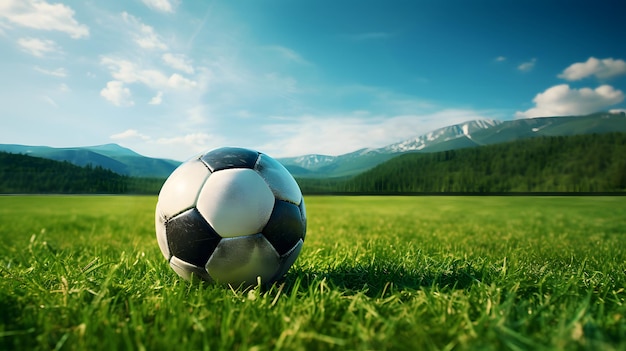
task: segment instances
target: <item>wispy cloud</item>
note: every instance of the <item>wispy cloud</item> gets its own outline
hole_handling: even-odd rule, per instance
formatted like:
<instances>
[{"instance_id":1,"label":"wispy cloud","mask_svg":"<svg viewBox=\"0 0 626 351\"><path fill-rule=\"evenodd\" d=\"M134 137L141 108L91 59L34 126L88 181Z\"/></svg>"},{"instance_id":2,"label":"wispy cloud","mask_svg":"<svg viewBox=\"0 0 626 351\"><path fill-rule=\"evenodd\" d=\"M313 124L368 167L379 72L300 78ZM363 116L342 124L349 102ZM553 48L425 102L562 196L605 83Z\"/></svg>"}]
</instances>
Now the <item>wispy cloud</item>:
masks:
<instances>
[{"instance_id":1,"label":"wispy cloud","mask_svg":"<svg viewBox=\"0 0 626 351\"><path fill-rule=\"evenodd\" d=\"M11 23L19 26L41 30L62 32L67 34L74 39L89 37L89 29L87 25L79 23L74 17L75 13L73 9L66 5L58 3L51 4L45 1L37 0L3 0L0 4L0 18Z\"/></svg>"},{"instance_id":2,"label":"wispy cloud","mask_svg":"<svg viewBox=\"0 0 626 351\"><path fill-rule=\"evenodd\" d=\"M372 115L366 111L355 111L350 114L308 115L293 117L276 117L262 128L264 132L271 136L271 141L258 147L278 157L289 156L295 156L310 153L337 155L354 151L364 147L382 147L398 141L422 135L438 128L471 120L487 118L485 114L479 111L456 109L444 109L428 114L386 115Z\"/></svg>"},{"instance_id":3,"label":"wispy cloud","mask_svg":"<svg viewBox=\"0 0 626 351\"><path fill-rule=\"evenodd\" d=\"M110 138L114 140L135 139L148 140L152 139L150 137L141 133L134 129L128 129L124 131L123 132L111 135Z\"/></svg>"},{"instance_id":4,"label":"wispy cloud","mask_svg":"<svg viewBox=\"0 0 626 351\"><path fill-rule=\"evenodd\" d=\"M170 137L163 137L150 141L155 145L161 148L165 147L172 150L176 151L178 155L186 155L187 158L191 157L195 154L226 145L230 145L227 139L220 135L203 132L194 132Z\"/></svg>"},{"instance_id":5,"label":"wispy cloud","mask_svg":"<svg viewBox=\"0 0 626 351\"><path fill-rule=\"evenodd\" d=\"M195 70L192 64L192 62L188 57L183 54L179 54L166 53L162 55L162 61L170 67L175 69L189 74L193 74Z\"/></svg>"},{"instance_id":6,"label":"wispy cloud","mask_svg":"<svg viewBox=\"0 0 626 351\"><path fill-rule=\"evenodd\" d=\"M67 71L63 67L51 70L42 68L38 66L35 66L34 69L38 72L43 74L60 78L63 78L67 76Z\"/></svg>"},{"instance_id":7,"label":"wispy cloud","mask_svg":"<svg viewBox=\"0 0 626 351\"><path fill-rule=\"evenodd\" d=\"M153 105L160 105L162 102L163 92L159 91L154 97L152 97L148 104Z\"/></svg>"},{"instance_id":8,"label":"wispy cloud","mask_svg":"<svg viewBox=\"0 0 626 351\"><path fill-rule=\"evenodd\" d=\"M204 16L200 22L196 27L194 31L190 37L189 38L187 44L188 48L192 46L196 38L199 34L201 32L213 13L213 9L215 2L211 1L213 2L209 2L208 7Z\"/></svg>"},{"instance_id":9,"label":"wispy cloud","mask_svg":"<svg viewBox=\"0 0 626 351\"><path fill-rule=\"evenodd\" d=\"M281 58L287 61L299 64L309 65L312 64L302 57L299 53L292 49L283 46L277 45L272 45L265 48L275 53Z\"/></svg>"},{"instance_id":10,"label":"wispy cloud","mask_svg":"<svg viewBox=\"0 0 626 351\"><path fill-rule=\"evenodd\" d=\"M536 58L532 58L531 60L523 63L518 66L517 69L523 72L529 72L533 70L535 66L537 61Z\"/></svg>"},{"instance_id":11,"label":"wispy cloud","mask_svg":"<svg viewBox=\"0 0 626 351\"><path fill-rule=\"evenodd\" d=\"M150 8L157 11L167 13L173 13L180 2L179 0L142 0L143 3Z\"/></svg>"},{"instance_id":12,"label":"wispy cloud","mask_svg":"<svg viewBox=\"0 0 626 351\"><path fill-rule=\"evenodd\" d=\"M121 14L123 20L129 25L135 42L143 49L150 49L167 50L168 46L163 42L161 38L151 26L144 24L141 20L134 16L127 13L126 11Z\"/></svg>"},{"instance_id":13,"label":"wispy cloud","mask_svg":"<svg viewBox=\"0 0 626 351\"><path fill-rule=\"evenodd\" d=\"M626 74L626 61L619 59L607 58L601 60L591 56L586 62L581 62L575 63L566 68L558 77L570 81L577 81L592 76L594 76L599 79L607 79Z\"/></svg>"},{"instance_id":14,"label":"wispy cloud","mask_svg":"<svg viewBox=\"0 0 626 351\"><path fill-rule=\"evenodd\" d=\"M46 95L45 95L41 97L44 101L50 105L55 108L58 108L58 105L55 100L50 97Z\"/></svg>"},{"instance_id":15,"label":"wispy cloud","mask_svg":"<svg viewBox=\"0 0 626 351\"><path fill-rule=\"evenodd\" d=\"M507 60L508 59L504 56L499 56L495 58L494 61L499 62L503 62Z\"/></svg>"},{"instance_id":16,"label":"wispy cloud","mask_svg":"<svg viewBox=\"0 0 626 351\"><path fill-rule=\"evenodd\" d=\"M42 57L49 53L60 53L61 51L60 47L52 40L45 39L31 38L21 38L16 42L22 49L24 51L34 56L38 57Z\"/></svg>"},{"instance_id":17,"label":"wispy cloud","mask_svg":"<svg viewBox=\"0 0 626 351\"><path fill-rule=\"evenodd\" d=\"M515 117L520 118L558 116L578 115L591 113L606 109L610 106L620 103L624 100L624 93L620 90L616 89L609 85L602 85L595 89L587 88L576 89L571 87L567 84L561 84L549 88L543 92L536 95L533 101L536 106L525 111L518 111Z\"/></svg>"},{"instance_id":18,"label":"wispy cloud","mask_svg":"<svg viewBox=\"0 0 626 351\"><path fill-rule=\"evenodd\" d=\"M187 157L191 157L195 154L226 145L227 141L221 136L203 132L184 133L172 136L158 137L154 137L139 131L136 129L131 128L109 136L110 139L133 148L146 148L147 144L151 148L155 148L161 150L159 157L172 157L176 159L173 155L187 155ZM164 147L169 152L163 152Z\"/></svg>"},{"instance_id":19,"label":"wispy cloud","mask_svg":"<svg viewBox=\"0 0 626 351\"><path fill-rule=\"evenodd\" d=\"M152 89L159 90L167 89L170 90L184 90L194 88L198 86L198 82L184 77L178 73L174 73L169 76L157 69L144 68L133 62L128 60L109 57L106 56L101 58L100 62L109 69L113 78L124 83L141 83Z\"/></svg>"}]
</instances>

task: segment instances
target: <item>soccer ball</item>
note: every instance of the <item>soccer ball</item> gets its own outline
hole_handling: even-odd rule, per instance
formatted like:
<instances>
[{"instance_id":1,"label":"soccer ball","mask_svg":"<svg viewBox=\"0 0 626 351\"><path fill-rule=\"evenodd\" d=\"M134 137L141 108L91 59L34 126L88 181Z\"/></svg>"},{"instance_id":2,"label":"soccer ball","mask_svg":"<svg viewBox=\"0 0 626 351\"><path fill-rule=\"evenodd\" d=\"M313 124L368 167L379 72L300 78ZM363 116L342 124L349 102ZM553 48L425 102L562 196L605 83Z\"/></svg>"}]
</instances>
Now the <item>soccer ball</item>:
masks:
<instances>
[{"instance_id":1,"label":"soccer ball","mask_svg":"<svg viewBox=\"0 0 626 351\"><path fill-rule=\"evenodd\" d=\"M265 285L280 279L296 260L302 248L306 233L306 214L304 200L298 184L288 171L278 162L265 154L249 149L226 147L209 151L182 164L168 177L159 194L155 215L156 235L158 244L162 253L177 274L187 280L191 280L195 277L220 284L229 284L234 287L256 285L259 279Z\"/></svg>"}]
</instances>

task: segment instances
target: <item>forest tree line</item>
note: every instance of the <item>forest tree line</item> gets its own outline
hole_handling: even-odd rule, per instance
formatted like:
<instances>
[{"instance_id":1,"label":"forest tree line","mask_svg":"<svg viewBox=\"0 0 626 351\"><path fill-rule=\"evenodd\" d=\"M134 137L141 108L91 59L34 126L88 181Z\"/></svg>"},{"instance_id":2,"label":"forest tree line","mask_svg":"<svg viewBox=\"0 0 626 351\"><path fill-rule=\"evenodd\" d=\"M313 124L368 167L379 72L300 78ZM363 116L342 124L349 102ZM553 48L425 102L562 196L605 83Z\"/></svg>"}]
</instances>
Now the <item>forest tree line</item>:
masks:
<instances>
[{"instance_id":1,"label":"forest tree line","mask_svg":"<svg viewBox=\"0 0 626 351\"><path fill-rule=\"evenodd\" d=\"M626 192L626 133L609 133L561 137L540 137L507 143L433 153L415 153L403 154L368 171L354 177L341 179L325 178L301 178L297 180L304 194L329 193L479 193L536 192ZM128 177L100 167L79 167L70 163L23 155L0 152L0 193L45 193L157 194L166 179L140 178Z\"/></svg>"},{"instance_id":2,"label":"forest tree line","mask_svg":"<svg viewBox=\"0 0 626 351\"><path fill-rule=\"evenodd\" d=\"M304 193L479 193L536 192L626 192L626 133L608 133L570 136L541 137L500 144L432 153L413 153L401 155L366 172L348 179L297 179Z\"/></svg>"},{"instance_id":3,"label":"forest tree line","mask_svg":"<svg viewBox=\"0 0 626 351\"><path fill-rule=\"evenodd\" d=\"M5 194L18 193L31 194L35 193L46 194L50 193L61 194L157 194L165 179L135 178L121 175L99 166L94 167L90 165L83 167L77 166L65 161L61 162L27 155L0 152L0 192Z\"/></svg>"}]
</instances>

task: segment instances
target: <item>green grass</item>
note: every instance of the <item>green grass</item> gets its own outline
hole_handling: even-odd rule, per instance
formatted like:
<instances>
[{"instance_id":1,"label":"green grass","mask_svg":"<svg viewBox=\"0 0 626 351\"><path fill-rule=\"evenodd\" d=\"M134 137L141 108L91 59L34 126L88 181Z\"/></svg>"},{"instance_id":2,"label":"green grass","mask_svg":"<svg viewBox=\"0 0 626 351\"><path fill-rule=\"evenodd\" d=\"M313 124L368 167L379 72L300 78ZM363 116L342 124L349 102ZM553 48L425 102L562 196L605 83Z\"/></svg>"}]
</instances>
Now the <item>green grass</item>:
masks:
<instances>
[{"instance_id":1,"label":"green grass","mask_svg":"<svg viewBox=\"0 0 626 351\"><path fill-rule=\"evenodd\" d=\"M268 289L234 290L222 287L184 282L172 271L158 249L153 228L155 197L28 197L0 196L0 349L211 350L416 350L587 349L626 350L626 197L307 197L308 230L302 254L284 280Z\"/></svg>"}]
</instances>

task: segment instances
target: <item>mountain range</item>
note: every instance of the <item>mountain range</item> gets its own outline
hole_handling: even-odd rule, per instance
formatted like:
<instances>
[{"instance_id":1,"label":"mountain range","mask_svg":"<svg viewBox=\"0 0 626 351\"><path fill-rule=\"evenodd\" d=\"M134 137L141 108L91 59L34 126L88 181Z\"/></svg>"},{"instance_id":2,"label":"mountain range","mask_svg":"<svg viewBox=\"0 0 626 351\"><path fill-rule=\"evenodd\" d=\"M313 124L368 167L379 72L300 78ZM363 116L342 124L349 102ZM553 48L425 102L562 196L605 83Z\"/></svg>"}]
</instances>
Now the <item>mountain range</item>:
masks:
<instances>
[{"instance_id":1,"label":"mountain range","mask_svg":"<svg viewBox=\"0 0 626 351\"><path fill-rule=\"evenodd\" d=\"M127 148L122 147L116 144L108 144L95 146L62 148L56 148L45 146L33 146L10 144L0 144L0 151L18 154L22 154L60 161L66 161L75 165L84 166L90 165L95 167L99 166L119 174L135 177L160 178L166 178L181 162L172 160L156 158L152 158L141 155Z\"/></svg>"},{"instance_id":2,"label":"mountain range","mask_svg":"<svg viewBox=\"0 0 626 351\"><path fill-rule=\"evenodd\" d=\"M626 132L626 114L604 112L583 116L545 117L504 121L484 119L470 121L441 128L419 136L379 148L366 148L342 155L334 156L314 154L278 159L295 177L304 178L342 177L357 175L401 154L434 152L495 144L542 136L563 136L598 133L617 132ZM84 147L58 148L43 146L33 146L9 144L0 144L0 151L18 154L25 154L60 161L66 161L79 166L93 165L111 170L119 174L135 177L166 178L181 162L173 160L147 157L115 144Z\"/></svg>"},{"instance_id":3,"label":"mountain range","mask_svg":"<svg viewBox=\"0 0 626 351\"><path fill-rule=\"evenodd\" d=\"M487 119L470 121L438 129L423 135L379 148L358 150L354 152L336 156L319 155L315 154L295 157L278 159L294 176L304 178L353 176L372 168L401 154L418 152L422 153L443 151L509 142L541 136L564 136L586 134L614 132L626 132L626 114L622 113L598 113L582 116L547 117L520 119L508 121L491 120Z\"/></svg>"}]
</instances>

